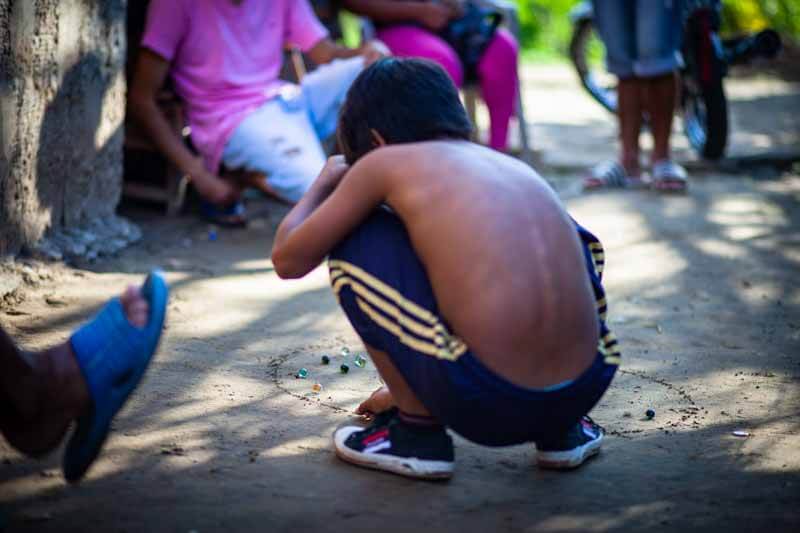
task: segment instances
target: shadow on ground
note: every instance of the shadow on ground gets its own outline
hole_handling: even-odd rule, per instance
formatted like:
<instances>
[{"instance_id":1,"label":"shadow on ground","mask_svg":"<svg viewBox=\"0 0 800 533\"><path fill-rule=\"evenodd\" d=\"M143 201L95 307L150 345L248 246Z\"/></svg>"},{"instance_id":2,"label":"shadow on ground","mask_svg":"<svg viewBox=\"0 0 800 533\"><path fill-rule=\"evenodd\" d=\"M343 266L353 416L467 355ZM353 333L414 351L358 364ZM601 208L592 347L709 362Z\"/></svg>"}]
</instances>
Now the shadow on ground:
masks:
<instances>
[{"instance_id":1,"label":"shadow on ground","mask_svg":"<svg viewBox=\"0 0 800 533\"><path fill-rule=\"evenodd\" d=\"M622 342L625 361L613 388L593 414L611 433L602 456L583 469L568 473L541 472L532 466L534 452L529 445L491 451L459 440L457 475L450 484L421 483L348 467L331 456L329 434L350 415L324 398L288 392L296 364L355 341L326 285L323 271L300 283L278 282L266 256L277 219L242 233L221 231L218 241L208 242L205 226L190 220L144 222L149 243L82 275L75 290L91 294L93 283L107 284L122 271L144 271L153 263L167 264L173 287L172 314L166 342L142 390L119 419L105 456L79 488L65 488L57 470L57 456L38 464L0 447L6 464L0 466L0 497L14 531L167 530L420 529L575 531L665 528L790 531L800 525L797 509L800 502L800 409L798 351L800 324L798 177L762 183L724 176L699 178L687 197L664 197L646 193L570 195L575 180L560 178L573 216L600 236L607 248L606 282L611 306L611 322ZM53 329L64 333L92 307L84 303L31 319L8 317L25 339ZM337 386L365 392L378 384L373 370L339 376ZM641 421L641 413L650 406L658 412L654 421ZM749 438L733 437L733 430L748 430Z\"/></svg>"}]
</instances>

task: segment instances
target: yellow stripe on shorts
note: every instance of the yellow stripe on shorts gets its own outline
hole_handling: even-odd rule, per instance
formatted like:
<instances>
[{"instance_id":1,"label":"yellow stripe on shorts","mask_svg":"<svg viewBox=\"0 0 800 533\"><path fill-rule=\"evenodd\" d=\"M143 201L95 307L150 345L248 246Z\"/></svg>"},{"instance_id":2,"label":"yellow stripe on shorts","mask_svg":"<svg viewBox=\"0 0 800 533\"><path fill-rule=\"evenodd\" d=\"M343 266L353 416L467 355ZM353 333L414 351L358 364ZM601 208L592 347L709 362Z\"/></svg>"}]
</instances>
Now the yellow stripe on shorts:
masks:
<instances>
[{"instance_id":1,"label":"yellow stripe on shorts","mask_svg":"<svg viewBox=\"0 0 800 533\"><path fill-rule=\"evenodd\" d=\"M354 265L339 260L329 261L331 282L337 298L343 287L349 286L356 295L356 301L360 309L375 323L393 335L402 343L418 352L447 360L455 360L466 352L467 347L458 337L451 335L438 317L405 297L396 290Z\"/></svg>"}]
</instances>

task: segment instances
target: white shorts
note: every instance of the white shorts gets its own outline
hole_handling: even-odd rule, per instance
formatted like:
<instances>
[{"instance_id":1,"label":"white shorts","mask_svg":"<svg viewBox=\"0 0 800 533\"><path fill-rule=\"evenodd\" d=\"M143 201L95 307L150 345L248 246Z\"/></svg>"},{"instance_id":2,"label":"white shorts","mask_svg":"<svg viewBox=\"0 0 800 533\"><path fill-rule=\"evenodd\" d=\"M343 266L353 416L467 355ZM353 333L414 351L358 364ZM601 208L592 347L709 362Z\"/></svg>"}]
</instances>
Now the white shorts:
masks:
<instances>
[{"instance_id":1,"label":"white shorts","mask_svg":"<svg viewBox=\"0 0 800 533\"><path fill-rule=\"evenodd\" d=\"M339 110L350 86L363 68L363 58L359 56L322 65L304 77L300 85L287 85L278 96L269 100L246 117L235 130L225 147L222 157L223 164L229 169L263 173L267 176L268 185L283 198L296 203L313 183L326 162L326 156L320 142L335 133Z\"/></svg>"}]
</instances>

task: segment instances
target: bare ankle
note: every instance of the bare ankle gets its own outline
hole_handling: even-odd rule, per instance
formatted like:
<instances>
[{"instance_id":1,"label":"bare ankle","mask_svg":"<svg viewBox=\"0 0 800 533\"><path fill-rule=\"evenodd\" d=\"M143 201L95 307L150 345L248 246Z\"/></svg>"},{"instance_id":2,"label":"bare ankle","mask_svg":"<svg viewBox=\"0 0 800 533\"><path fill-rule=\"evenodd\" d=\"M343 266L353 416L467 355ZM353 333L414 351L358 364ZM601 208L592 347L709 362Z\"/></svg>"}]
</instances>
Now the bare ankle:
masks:
<instances>
[{"instance_id":1,"label":"bare ankle","mask_svg":"<svg viewBox=\"0 0 800 533\"><path fill-rule=\"evenodd\" d=\"M638 159L638 155L636 156L623 156L620 162L629 177L638 177L641 173L641 168Z\"/></svg>"},{"instance_id":2,"label":"bare ankle","mask_svg":"<svg viewBox=\"0 0 800 533\"><path fill-rule=\"evenodd\" d=\"M398 415L401 420L406 423L414 426L418 426L434 428L442 426L441 422L435 417L429 414L414 414L406 412L402 410L398 410Z\"/></svg>"},{"instance_id":3,"label":"bare ankle","mask_svg":"<svg viewBox=\"0 0 800 533\"><path fill-rule=\"evenodd\" d=\"M40 356L43 361L41 381L47 391L46 393L47 401L59 406L70 419L79 417L89 409L91 401L87 384L70 344L67 342L43 352Z\"/></svg>"},{"instance_id":4,"label":"bare ankle","mask_svg":"<svg viewBox=\"0 0 800 533\"><path fill-rule=\"evenodd\" d=\"M668 150L666 151L654 151L651 156L650 160L651 166L657 163L670 160L670 154Z\"/></svg>"}]
</instances>

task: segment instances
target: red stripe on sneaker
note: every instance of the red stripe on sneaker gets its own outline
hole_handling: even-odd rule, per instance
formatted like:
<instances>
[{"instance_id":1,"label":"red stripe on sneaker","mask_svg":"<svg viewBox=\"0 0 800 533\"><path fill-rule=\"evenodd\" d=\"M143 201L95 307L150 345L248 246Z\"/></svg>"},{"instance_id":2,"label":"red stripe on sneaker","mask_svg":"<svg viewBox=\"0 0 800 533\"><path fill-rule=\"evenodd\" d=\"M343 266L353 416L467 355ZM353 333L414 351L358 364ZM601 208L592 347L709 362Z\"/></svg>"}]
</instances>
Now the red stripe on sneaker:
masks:
<instances>
[{"instance_id":1,"label":"red stripe on sneaker","mask_svg":"<svg viewBox=\"0 0 800 533\"><path fill-rule=\"evenodd\" d=\"M365 438L362 442L364 445L368 445L376 441L384 439L388 437L389 433L389 429L384 429Z\"/></svg>"}]
</instances>

